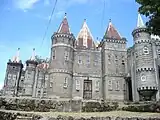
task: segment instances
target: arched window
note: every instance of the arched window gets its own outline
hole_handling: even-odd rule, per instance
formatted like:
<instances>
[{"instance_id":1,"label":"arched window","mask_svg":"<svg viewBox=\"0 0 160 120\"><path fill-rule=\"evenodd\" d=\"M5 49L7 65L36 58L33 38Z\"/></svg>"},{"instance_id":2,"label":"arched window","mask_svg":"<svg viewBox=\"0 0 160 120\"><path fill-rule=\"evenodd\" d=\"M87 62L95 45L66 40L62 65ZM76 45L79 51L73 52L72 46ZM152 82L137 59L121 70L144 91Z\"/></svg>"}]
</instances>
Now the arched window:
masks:
<instances>
[{"instance_id":1,"label":"arched window","mask_svg":"<svg viewBox=\"0 0 160 120\"><path fill-rule=\"evenodd\" d=\"M143 53L145 54L149 54L149 50L148 47L145 46L143 49Z\"/></svg>"}]
</instances>

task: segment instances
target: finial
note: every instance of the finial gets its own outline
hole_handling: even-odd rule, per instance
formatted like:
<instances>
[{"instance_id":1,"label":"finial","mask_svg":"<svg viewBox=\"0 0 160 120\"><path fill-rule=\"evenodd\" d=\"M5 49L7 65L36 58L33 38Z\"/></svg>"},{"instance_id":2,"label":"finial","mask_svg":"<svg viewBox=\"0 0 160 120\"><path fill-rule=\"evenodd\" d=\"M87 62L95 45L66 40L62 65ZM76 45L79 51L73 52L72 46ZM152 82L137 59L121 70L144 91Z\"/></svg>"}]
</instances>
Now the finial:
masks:
<instances>
[{"instance_id":1,"label":"finial","mask_svg":"<svg viewBox=\"0 0 160 120\"><path fill-rule=\"evenodd\" d=\"M98 41L98 36L97 39Z\"/></svg>"},{"instance_id":2,"label":"finial","mask_svg":"<svg viewBox=\"0 0 160 120\"><path fill-rule=\"evenodd\" d=\"M20 48L18 48L17 51L16 55L13 57L13 62L17 62L18 64L19 60L19 54Z\"/></svg>"},{"instance_id":3,"label":"finial","mask_svg":"<svg viewBox=\"0 0 160 120\"><path fill-rule=\"evenodd\" d=\"M109 22L111 22L111 19L109 19Z\"/></svg>"},{"instance_id":4,"label":"finial","mask_svg":"<svg viewBox=\"0 0 160 120\"><path fill-rule=\"evenodd\" d=\"M66 18L67 14L66 12L64 18Z\"/></svg>"},{"instance_id":5,"label":"finial","mask_svg":"<svg viewBox=\"0 0 160 120\"><path fill-rule=\"evenodd\" d=\"M86 22L86 19L84 19L84 22Z\"/></svg>"},{"instance_id":6,"label":"finial","mask_svg":"<svg viewBox=\"0 0 160 120\"><path fill-rule=\"evenodd\" d=\"M30 60L34 61L35 59L35 48L33 48L33 52Z\"/></svg>"}]
</instances>

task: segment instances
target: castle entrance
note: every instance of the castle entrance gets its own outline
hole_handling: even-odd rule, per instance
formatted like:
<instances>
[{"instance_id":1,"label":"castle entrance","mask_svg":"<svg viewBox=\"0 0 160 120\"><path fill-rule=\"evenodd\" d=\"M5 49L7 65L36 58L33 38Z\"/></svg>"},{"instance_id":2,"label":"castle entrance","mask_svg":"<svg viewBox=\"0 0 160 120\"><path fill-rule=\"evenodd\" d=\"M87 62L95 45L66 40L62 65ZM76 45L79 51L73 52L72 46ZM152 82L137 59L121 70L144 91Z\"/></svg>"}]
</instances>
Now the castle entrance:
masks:
<instances>
[{"instance_id":1,"label":"castle entrance","mask_svg":"<svg viewBox=\"0 0 160 120\"><path fill-rule=\"evenodd\" d=\"M83 99L90 100L88 99L92 99L92 80L88 80L90 79L88 77L85 81L84 79L83 92Z\"/></svg>"}]
</instances>

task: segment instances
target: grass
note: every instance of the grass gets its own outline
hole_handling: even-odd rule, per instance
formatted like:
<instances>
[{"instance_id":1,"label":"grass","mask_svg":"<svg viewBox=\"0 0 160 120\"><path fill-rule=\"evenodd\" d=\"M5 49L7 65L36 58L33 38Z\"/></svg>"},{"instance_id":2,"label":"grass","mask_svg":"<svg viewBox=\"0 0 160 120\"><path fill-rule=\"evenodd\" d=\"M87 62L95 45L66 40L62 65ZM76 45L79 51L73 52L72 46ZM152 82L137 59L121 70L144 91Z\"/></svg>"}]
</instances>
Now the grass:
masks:
<instances>
[{"instance_id":1,"label":"grass","mask_svg":"<svg viewBox=\"0 0 160 120\"><path fill-rule=\"evenodd\" d=\"M46 117L56 117L60 115L63 116L67 116L65 117L71 116L75 118L79 118L84 117L82 118L98 117L123 117L123 118L128 117L132 117L147 118L151 117L154 118L160 118L160 113L156 113L140 112L135 112L119 111L103 112L86 113L78 112L80 113L68 112L30 112L20 111L4 110L0 110L1 111L9 112L18 113L33 114L40 115Z\"/></svg>"}]
</instances>

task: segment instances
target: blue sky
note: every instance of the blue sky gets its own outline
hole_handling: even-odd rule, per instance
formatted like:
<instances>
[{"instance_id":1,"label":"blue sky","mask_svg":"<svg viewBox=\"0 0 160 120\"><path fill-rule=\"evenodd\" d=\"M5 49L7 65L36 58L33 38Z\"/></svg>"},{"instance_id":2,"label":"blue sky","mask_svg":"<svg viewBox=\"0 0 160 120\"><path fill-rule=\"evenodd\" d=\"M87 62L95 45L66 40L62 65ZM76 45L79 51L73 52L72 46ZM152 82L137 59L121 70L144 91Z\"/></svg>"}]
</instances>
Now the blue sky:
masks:
<instances>
[{"instance_id":1,"label":"blue sky","mask_svg":"<svg viewBox=\"0 0 160 120\"><path fill-rule=\"evenodd\" d=\"M59 0L58 1L52 20L50 25L45 39L42 46L42 41L44 33L46 29L46 26L50 17L51 11L54 4L55 0L0 0L0 57L1 55L0 63L0 86L4 85L3 84L6 68L6 62L16 54L17 48L21 48L20 51L20 59L24 62L31 56L33 48L36 48L36 53L43 57L49 57L50 53L51 41L51 36L57 29L63 18L65 12L66 12L71 31L76 37L82 25L84 19L87 19L87 23L95 39L98 37L100 39L102 38L108 25L109 19L112 19L112 22L122 36L126 37L128 41L128 46L130 46L134 43L131 34L132 30L136 27L137 20L137 16L138 4L133 0ZM105 8L104 5L104 1L105 1Z\"/></svg>"}]
</instances>

